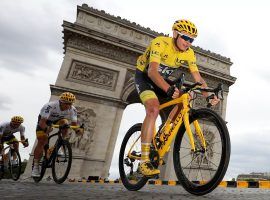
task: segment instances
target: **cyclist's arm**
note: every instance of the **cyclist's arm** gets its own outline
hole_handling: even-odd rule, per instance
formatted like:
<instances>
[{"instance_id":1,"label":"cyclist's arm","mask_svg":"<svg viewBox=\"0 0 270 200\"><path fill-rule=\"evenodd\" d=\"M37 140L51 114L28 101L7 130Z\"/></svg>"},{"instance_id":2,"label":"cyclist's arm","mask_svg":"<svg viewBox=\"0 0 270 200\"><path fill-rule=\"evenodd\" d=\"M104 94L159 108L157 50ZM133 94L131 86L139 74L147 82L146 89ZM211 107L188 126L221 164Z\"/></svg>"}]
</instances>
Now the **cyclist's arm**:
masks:
<instances>
[{"instance_id":1,"label":"cyclist's arm","mask_svg":"<svg viewBox=\"0 0 270 200\"><path fill-rule=\"evenodd\" d=\"M20 137L22 141L25 140L25 127L21 125L20 126Z\"/></svg>"},{"instance_id":2,"label":"cyclist's arm","mask_svg":"<svg viewBox=\"0 0 270 200\"><path fill-rule=\"evenodd\" d=\"M170 86L163 78L159 73L158 71L159 65L160 64L156 62L152 62L149 64L148 73L148 77L160 88L164 91L167 92L167 91Z\"/></svg>"},{"instance_id":3,"label":"cyclist's arm","mask_svg":"<svg viewBox=\"0 0 270 200\"><path fill-rule=\"evenodd\" d=\"M192 74L192 75L195 81L196 82L200 82L202 83L202 87L205 88L207 88L207 85L203 78L201 76L199 72L200 71L195 71L190 73ZM210 102L213 106L215 105L220 101L217 96L214 96L214 98L210 100ZM208 92L202 91L203 96L206 98L210 95L209 94Z\"/></svg>"},{"instance_id":4,"label":"cyclist's arm","mask_svg":"<svg viewBox=\"0 0 270 200\"><path fill-rule=\"evenodd\" d=\"M195 82L199 82L202 83L202 87L205 88L207 88L207 85L205 81L201 76L199 72L200 71L193 71L195 72L191 72L191 74ZM204 91L202 93L205 98L209 96L209 93Z\"/></svg>"}]
</instances>

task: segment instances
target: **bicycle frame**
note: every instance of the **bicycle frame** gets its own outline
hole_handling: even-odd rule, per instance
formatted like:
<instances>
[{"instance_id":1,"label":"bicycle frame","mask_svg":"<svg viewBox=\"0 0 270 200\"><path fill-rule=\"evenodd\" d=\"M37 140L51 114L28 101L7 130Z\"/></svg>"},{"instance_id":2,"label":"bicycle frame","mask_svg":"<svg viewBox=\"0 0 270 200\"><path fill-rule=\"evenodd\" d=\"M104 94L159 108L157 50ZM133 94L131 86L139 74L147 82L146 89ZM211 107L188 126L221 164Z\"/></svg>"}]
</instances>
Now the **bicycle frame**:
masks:
<instances>
[{"instance_id":1,"label":"bicycle frame","mask_svg":"<svg viewBox=\"0 0 270 200\"><path fill-rule=\"evenodd\" d=\"M154 130L153 143L158 153L161 160L168 151L173 140L178 132L179 129L183 123L186 129L188 135L191 148L191 151L195 152L196 150L193 134L190 126L189 119L189 113L190 109L189 104L190 106L189 99L189 93L185 93L180 97L172 100L160 105L159 109L161 110L168 107L173 105L177 105L177 104L182 106L181 110L180 110L172 123L173 123L172 127L168 127L166 126L170 126L170 123L165 123L166 127L162 127L167 130L170 130L166 133L162 133L160 134L165 134L164 137L164 144L159 147L157 147L155 140L155 139L157 132L155 131ZM203 134L199 124L197 120L193 122L196 133L199 137L202 146L206 151L206 142ZM131 151L136 142L139 140L140 136L139 136L132 146L128 153L128 157L131 158L140 160L140 156L133 155L132 156Z\"/></svg>"},{"instance_id":2,"label":"bicycle frame","mask_svg":"<svg viewBox=\"0 0 270 200\"><path fill-rule=\"evenodd\" d=\"M61 129L60 129L55 133L53 134L48 137L48 144L44 146L46 156L45 154L45 157L47 165L47 167L50 167L51 163L51 162L56 154L56 149L58 148L56 148L64 139L62 137L61 133ZM54 148L49 157L48 159L47 155L48 157L49 142L52 137L55 137L53 136L58 136L58 138L55 143L53 147L54 147ZM69 128L73 129L80 128L80 126L69 126ZM61 127L58 125L52 125L52 127L57 128Z\"/></svg>"},{"instance_id":3,"label":"bicycle frame","mask_svg":"<svg viewBox=\"0 0 270 200\"><path fill-rule=\"evenodd\" d=\"M48 137L48 144L44 146L45 154L46 154L45 157L47 165L47 167L50 167L51 162L56 154L57 153L56 150L57 148L56 147L64 140L61 134L61 129L60 129L55 133L53 134ZM53 147L54 147L53 151L51 153L48 159L48 152L50 141L51 138L55 136L59 136L58 137ZM73 130L82 127L80 126L69 126L69 128L73 129ZM53 124L52 127L54 128L58 128L61 126L57 124Z\"/></svg>"},{"instance_id":4,"label":"bicycle frame","mask_svg":"<svg viewBox=\"0 0 270 200\"><path fill-rule=\"evenodd\" d=\"M7 146L5 147L3 147L2 152L0 152L2 156L3 162L4 160L4 156L5 158L4 152L8 149L9 149L8 152L9 159L11 155L11 150L15 149L14 148L13 144L14 145L13 143L8 144L5 142L3 142L7 144ZM22 143L22 141L17 141L18 143Z\"/></svg>"}]
</instances>

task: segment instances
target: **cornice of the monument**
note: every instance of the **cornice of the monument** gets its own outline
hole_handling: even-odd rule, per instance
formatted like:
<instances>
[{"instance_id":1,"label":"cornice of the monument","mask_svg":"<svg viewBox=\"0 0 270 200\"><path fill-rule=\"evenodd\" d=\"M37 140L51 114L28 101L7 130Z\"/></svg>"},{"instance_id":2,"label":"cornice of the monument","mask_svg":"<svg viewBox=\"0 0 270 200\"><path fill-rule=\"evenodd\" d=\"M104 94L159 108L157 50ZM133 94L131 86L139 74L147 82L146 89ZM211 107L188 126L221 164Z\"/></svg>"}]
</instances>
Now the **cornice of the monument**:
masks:
<instances>
[{"instance_id":1,"label":"cornice of the monument","mask_svg":"<svg viewBox=\"0 0 270 200\"><path fill-rule=\"evenodd\" d=\"M167 36L167 34L157 32L152 30L148 27L146 28L134 22L132 22L126 19L123 19L119 16L115 16L105 12L104 10L99 10L89 6L86 4L82 4L82 6L77 6L77 16L80 10L105 19L124 26L134 30L137 31L139 31L150 36L154 38L154 37L161 36L159 35ZM194 51L198 53L206 55L219 60L227 63L227 64L231 65L233 64L230 59L231 58L228 58L219 54L214 53L209 50L206 50L202 48L197 46L193 46Z\"/></svg>"},{"instance_id":2,"label":"cornice of the monument","mask_svg":"<svg viewBox=\"0 0 270 200\"><path fill-rule=\"evenodd\" d=\"M147 34L153 37L156 37L160 35L166 36L166 34L157 32L152 30L148 27L146 28L134 22L130 22L129 20L125 19L123 19L119 16L115 16L105 12L104 10L99 10L92 7L90 7L86 4L82 4L82 6L78 6L77 9L77 16L80 10L96 15L97 15L102 18L104 18L108 20L114 21L114 22L125 26L135 30L137 31L141 31L142 33Z\"/></svg>"},{"instance_id":3,"label":"cornice of the monument","mask_svg":"<svg viewBox=\"0 0 270 200\"><path fill-rule=\"evenodd\" d=\"M90 27L85 27L79 24L75 23L68 22L64 20L62 25L64 29L63 31L64 35L64 43L63 41L64 47L63 46L65 52L66 47L66 43L68 38L66 35L66 33L72 34L76 34L90 38L94 38L101 41L111 41L109 42L114 43L115 46L122 46L123 49L128 48L129 48L129 50L135 51L139 53L142 53L145 49L145 47L122 39L114 36L112 35L108 35L104 33L101 33L93 29L88 28Z\"/></svg>"}]
</instances>

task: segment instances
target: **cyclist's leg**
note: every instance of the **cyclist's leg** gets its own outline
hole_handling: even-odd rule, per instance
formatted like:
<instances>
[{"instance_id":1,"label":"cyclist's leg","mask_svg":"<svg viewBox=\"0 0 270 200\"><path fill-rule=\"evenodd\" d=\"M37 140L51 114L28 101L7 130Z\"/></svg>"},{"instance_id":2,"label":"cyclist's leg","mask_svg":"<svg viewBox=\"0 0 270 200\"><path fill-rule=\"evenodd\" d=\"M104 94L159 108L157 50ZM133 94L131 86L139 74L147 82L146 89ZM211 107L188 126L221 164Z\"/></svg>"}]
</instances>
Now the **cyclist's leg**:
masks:
<instances>
[{"instance_id":1,"label":"cyclist's leg","mask_svg":"<svg viewBox=\"0 0 270 200\"><path fill-rule=\"evenodd\" d=\"M151 163L149 157L150 151L150 147L153 136L153 131L155 128L155 122L159 113L159 101L154 91L154 87L151 84L150 80L141 72L137 70L136 72L135 79L136 88L141 100L145 107L146 111L146 115L142 125L141 136L141 161L140 170L143 175L150 176L155 175L160 173L160 171L159 170L154 168Z\"/></svg>"},{"instance_id":2,"label":"cyclist's leg","mask_svg":"<svg viewBox=\"0 0 270 200\"><path fill-rule=\"evenodd\" d=\"M11 137L10 135L9 141L8 139L7 144L13 144L13 146L15 150L15 151L19 152L19 143L15 136L13 134ZM14 152L13 154L12 157L13 155L13 160L16 160L17 156L16 152L15 154Z\"/></svg>"},{"instance_id":3,"label":"cyclist's leg","mask_svg":"<svg viewBox=\"0 0 270 200\"><path fill-rule=\"evenodd\" d=\"M48 137L47 133L45 133L38 125L37 127L36 134L37 138L37 142L38 141L34 151L34 163L32 172L32 176L34 177L38 177L40 176L39 161L41 159L43 152L44 147L48 142Z\"/></svg>"},{"instance_id":4,"label":"cyclist's leg","mask_svg":"<svg viewBox=\"0 0 270 200\"><path fill-rule=\"evenodd\" d=\"M69 125L69 121L66 119L62 119L58 120L55 124L60 125L58 126ZM64 129L61 130L62 136L64 139L68 134L68 128Z\"/></svg>"},{"instance_id":5,"label":"cyclist's leg","mask_svg":"<svg viewBox=\"0 0 270 200\"><path fill-rule=\"evenodd\" d=\"M55 124L60 125L58 126L69 125L69 121L66 119L62 119L58 120ZM63 129L61 130L62 138L65 139L68 135L68 128ZM59 155L64 155L64 151L63 148L62 150L63 146L59 149L58 154Z\"/></svg>"},{"instance_id":6,"label":"cyclist's leg","mask_svg":"<svg viewBox=\"0 0 270 200\"><path fill-rule=\"evenodd\" d=\"M146 100L144 103L146 111L146 116L144 120L142 125L141 136L141 162L140 169L143 175L150 176L155 175L160 173L160 170L156 169L151 165L149 156L150 152L150 147L152 139L154 134L153 130L155 129L155 124L157 117L159 113L159 102L157 98L153 98Z\"/></svg>"}]
</instances>

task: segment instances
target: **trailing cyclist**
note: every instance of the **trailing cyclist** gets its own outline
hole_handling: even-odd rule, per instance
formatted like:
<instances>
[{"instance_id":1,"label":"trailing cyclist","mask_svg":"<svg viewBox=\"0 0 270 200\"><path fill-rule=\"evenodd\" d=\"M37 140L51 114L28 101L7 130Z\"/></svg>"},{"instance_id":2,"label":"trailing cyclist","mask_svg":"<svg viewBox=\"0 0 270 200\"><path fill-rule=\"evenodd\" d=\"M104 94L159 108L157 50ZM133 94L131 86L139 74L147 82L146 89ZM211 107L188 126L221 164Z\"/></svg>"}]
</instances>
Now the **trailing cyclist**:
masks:
<instances>
[{"instance_id":1,"label":"trailing cyclist","mask_svg":"<svg viewBox=\"0 0 270 200\"><path fill-rule=\"evenodd\" d=\"M1 152L3 148L3 144L5 143L9 144L13 144L14 148L18 153L19 151L19 143L15 136L14 137L14 133L19 132L20 132L20 138L23 145L25 147L29 146L28 140L25 139L25 128L22 124L24 120L23 117L19 116L13 116L9 122L4 122L0 123L0 152Z\"/></svg>"},{"instance_id":2,"label":"trailing cyclist","mask_svg":"<svg viewBox=\"0 0 270 200\"><path fill-rule=\"evenodd\" d=\"M65 92L60 95L59 100L49 102L43 106L38 117L38 121L36 129L36 134L38 143L34 151L34 164L32 172L32 177L40 177L39 161L42 155L44 147L48 142L48 136L52 129L51 124L57 124L63 127L67 125L67 128L62 129L62 135L65 137L68 131L68 125L75 126L78 124L77 117L77 110L73 105L76 99L75 95L69 92ZM79 135L83 134L83 128L78 128L74 131Z\"/></svg>"},{"instance_id":3,"label":"trailing cyclist","mask_svg":"<svg viewBox=\"0 0 270 200\"><path fill-rule=\"evenodd\" d=\"M192 76L195 82L201 82L204 89L208 86L200 74L196 62L196 58L194 52L191 47L192 43L198 34L196 26L191 22L187 20L179 20L174 23L172 28L173 32L173 37L169 37L159 36L152 40L143 55L140 56L137 61L137 66L135 76L136 89L146 110L146 116L143 123L141 133L141 161L139 171L146 176L153 176L159 174L160 170L154 168L149 159L150 147L153 136L156 119L159 113L159 97L170 97L174 99L180 97L181 93L172 82L178 79L177 74L179 74L179 68L187 65ZM176 112L177 114L178 107L176 106L171 112L168 119L173 119ZM220 101L215 95L214 98L209 100L212 105L215 105ZM203 92L203 95L206 99L209 95L208 92Z\"/></svg>"}]
</instances>

